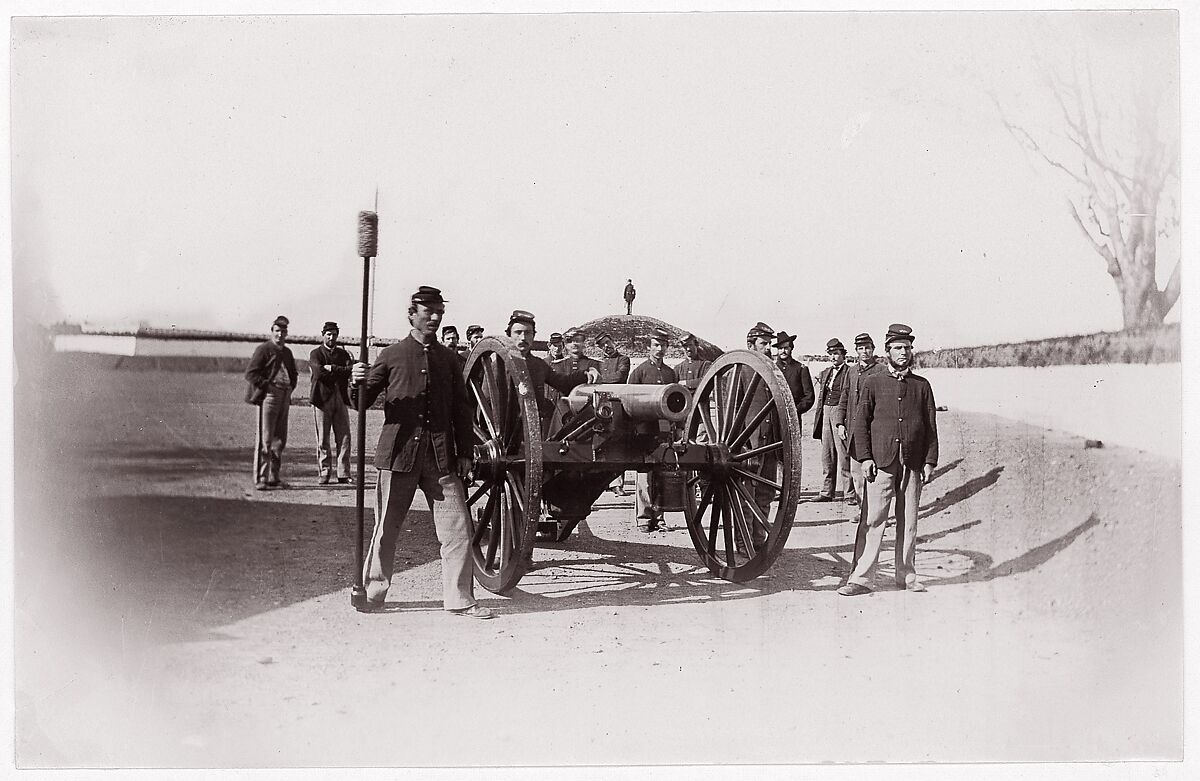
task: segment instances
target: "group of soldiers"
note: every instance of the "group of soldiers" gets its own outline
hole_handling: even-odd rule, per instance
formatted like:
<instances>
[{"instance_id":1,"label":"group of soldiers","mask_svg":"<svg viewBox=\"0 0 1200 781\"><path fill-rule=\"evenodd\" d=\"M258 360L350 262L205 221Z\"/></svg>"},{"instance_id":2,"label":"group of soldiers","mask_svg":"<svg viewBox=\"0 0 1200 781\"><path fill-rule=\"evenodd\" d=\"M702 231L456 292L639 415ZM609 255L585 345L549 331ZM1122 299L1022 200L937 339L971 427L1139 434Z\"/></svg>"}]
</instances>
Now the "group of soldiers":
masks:
<instances>
[{"instance_id":1,"label":"group of soldiers","mask_svg":"<svg viewBox=\"0 0 1200 781\"><path fill-rule=\"evenodd\" d=\"M384 421L375 456L377 471L375 525L363 572L368 611L381 607L390 585L398 536L416 489L420 486L430 507L441 548L444 607L453 614L490 619L493 611L476 603L470 561L470 528L463 484L471 472L472 414L463 374L465 352L485 336L481 325L467 327L467 345L460 347L455 326L440 327L446 304L439 289L422 285L409 299L410 335L383 349L372 366L356 361L337 342L338 324L325 322L321 344L309 354L320 482L349 482L349 409L361 398L366 407L384 395ZM886 363L875 358L871 336L861 333L855 340L858 362L847 368L845 348L834 338L826 346L832 361L814 385L809 369L791 356L796 337L759 322L747 332L746 347L775 361L801 414L817 406L813 436L823 441L825 484L814 501L832 501L840 472L846 500L860 505L853 570L838 593L848 596L870 593L869 583L879 557L885 523L893 503L897 520L896 581L901 588L924 591L913 567L920 487L932 478L937 459L935 408L929 382L911 372L913 335L910 327L895 323L885 336ZM610 333L599 334L595 341L604 358L586 356L582 332L575 329L549 335L548 362L532 354L537 329L534 313L520 309L512 311L505 332L524 356L539 411L546 416L555 406L546 389L565 395L582 383L686 384L694 389L710 366L695 335L684 334L681 341L688 358L673 367L664 362L673 334L658 327L649 334L649 357L634 369ZM273 323L271 339L257 348L247 373L247 401L260 404L261 453L264 463L255 474L257 489L279 486L279 460L286 440L287 404L296 382L295 362L285 344L288 322L282 315ZM637 528L648 533L659 529L663 518L655 481L647 473L637 473Z\"/></svg>"}]
</instances>

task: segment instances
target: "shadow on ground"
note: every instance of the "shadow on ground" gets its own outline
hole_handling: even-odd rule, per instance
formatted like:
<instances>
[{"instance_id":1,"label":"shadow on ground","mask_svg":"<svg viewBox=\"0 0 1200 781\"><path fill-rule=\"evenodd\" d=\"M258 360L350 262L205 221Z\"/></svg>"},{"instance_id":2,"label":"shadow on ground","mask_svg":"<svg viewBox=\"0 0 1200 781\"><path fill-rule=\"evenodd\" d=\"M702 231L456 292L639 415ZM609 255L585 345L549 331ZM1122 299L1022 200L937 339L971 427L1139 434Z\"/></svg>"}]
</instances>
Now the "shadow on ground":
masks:
<instances>
[{"instance_id":1,"label":"shadow on ground","mask_svg":"<svg viewBox=\"0 0 1200 781\"><path fill-rule=\"evenodd\" d=\"M50 539L34 524L25 524L18 535L17 596L41 590L38 584L46 578L68 577L75 584L71 589L96 610L117 615L126 631L144 631L157 640L216 639L212 630L262 612L278 609L322 595L349 589L353 581L353 557L357 530L355 509L294 503L195 497L136 496L94 499L64 508L66 532ZM439 551L429 511L412 509L396 562L399 571L438 559ZM368 510L366 532L369 537L372 515Z\"/></svg>"},{"instance_id":2,"label":"shadow on ground","mask_svg":"<svg viewBox=\"0 0 1200 781\"><path fill-rule=\"evenodd\" d=\"M609 606L644 606L754 598L784 591L832 591L838 587L849 570L853 550L852 541L845 545L785 550L765 574L743 585L718 580L699 564L692 548L604 539L590 534L584 521L569 541L542 548L542 552L561 550L564 555L541 558L501 606L502 612L515 614ZM918 569L929 588L964 583L982 582L1034 570L1065 549L1099 521L1094 515L1066 533L1015 558L998 563L988 554L963 548L927 548L928 543L979 525L979 520L929 535L919 536ZM441 607L431 601L389 600L385 612L401 612ZM885 572L894 548L888 543L880 560ZM936 561L953 563L948 572ZM488 592L477 589L477 594L486 601Z\"/></svg>"},{"instance_id":3,"label":"shadow on ground","mask_svg":"<svg viewBox=\"0 0 1200 781\"><path fill-rule=\"evenodd\" d=\"M143 624L148 636L161 641L222 638L216 628L329 593L346 592L352 582L356 516L353 508L236 499L166 496L128 496L81 501L69 509L67 531L48 546L23 545L17 550L80 562L79 572L96 586L96 600ZM838 588L848 571L853 539L832 546L785 549L767 573L746 584L735 584L717 579L702 566L691 546L609 539L593 535L585 521L565 543L541 545L536 564L504 605L505 612L521 613L606 606L650 605L742 599L791 590L828 591ZM929 587L986 581L1033 570L1069 546L1099 520L1093 515L1061 536L999 564L987 553L959 547L930 545L982 523L975 521L919 536L918 568ZM437 560L439 549L429 512L413 509L397 555L396 573ZM998 467L955 488L921 511L924 518L994 485L1003 468ZM27 554L18 558L18 592L41 573L48 562ZM440 601L388 601L386 612L441 608ZM229 461L242 451L215 450L198 456ZM883 581L891 558L890 540L881 559ZM30 540L37 530L24 524L17 541ZM373 518L367 513L367 534Z\"/></svg>"}]
</instances>

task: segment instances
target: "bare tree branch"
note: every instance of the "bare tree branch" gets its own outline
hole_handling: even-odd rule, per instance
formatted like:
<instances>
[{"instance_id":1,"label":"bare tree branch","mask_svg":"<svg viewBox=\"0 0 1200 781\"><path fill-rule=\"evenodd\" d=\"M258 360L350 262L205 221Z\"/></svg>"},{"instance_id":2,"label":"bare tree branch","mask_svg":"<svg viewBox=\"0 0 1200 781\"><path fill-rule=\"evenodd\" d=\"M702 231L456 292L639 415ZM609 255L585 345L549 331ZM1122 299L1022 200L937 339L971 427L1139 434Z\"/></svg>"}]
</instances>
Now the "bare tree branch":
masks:
<instances>
[{"instance_id":1,"label":"bare tree branch","mask_svg":"<svg viewBox=\"0 0 1200 781\"><path fill-rule=\"evenodd\" d=\"M1085 225L1074 202L1068 201L1072 215L1076 223L1092 245L1097 253L1101 255L1106 261L1108 273L1115 277L1120 277L1121 273L1120 263L1110 247L1095 238Z\"/></svg>"},{"instance_id":2,"label":"bare tree branch","mask_svg":"<svg viewBox=\"0 0 1200 781\"><path fill-rule=\"evenodd\" d=\"M1177 260L1167 284L1162 291L1162 312L1164 316L1169 312L1179 298L1181 290L1180 270L1181 264L1181 260Z\"/></svg>"}]
</instances>

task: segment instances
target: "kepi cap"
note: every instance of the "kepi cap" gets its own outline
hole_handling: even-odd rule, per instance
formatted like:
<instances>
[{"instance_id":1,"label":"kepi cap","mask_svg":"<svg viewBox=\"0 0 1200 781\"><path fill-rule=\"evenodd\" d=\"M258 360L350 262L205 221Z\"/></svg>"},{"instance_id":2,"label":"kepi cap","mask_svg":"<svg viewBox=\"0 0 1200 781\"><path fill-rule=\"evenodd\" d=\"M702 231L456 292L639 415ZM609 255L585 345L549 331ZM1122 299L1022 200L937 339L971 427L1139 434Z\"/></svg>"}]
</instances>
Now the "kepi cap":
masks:
<instances>
[{"instance_id":1,"label":"kepi cap","mask_svg":"<svg viewBox=\"0 0 1200 781\"><path fill-rule=\"evenodd\" d=\"M535 317L530 311L517 309L513 311L510 316L508 324L510 326L515 323L525 323L536 328Z\"/></svg>"},{"instance_id":2,"label":"kepi cap","mask_svg":"<svg viewBox=\"0 0 1200 781\"><path fill-rule=\"evenodd\" d=\"M885 347L896 341L906 341L911 344L914 342L914 338L911 327L905 324L896 323L889 325L885 340Z\"/></svg>"},{"instance_id":3,"label":"kepi cap","mask_svg":"<svg viewBox=\"0 0 1200 781\"><path fill-rule=\"evenodd\" d=\"M550 334L548 341L550 343L557 343L562 342L564 338L563 333L555 332Z\"/></svg>"},{"instance_id":4,"label":"kepi cap","mask_svg":"<svg viewBox=\"0 0 1200 781\"><path fill-rule=\"evenodd\" d=\"M856 347L866 345L874 346L873 340L869 334L864 332L859 334L855 337L854 343Z\"/></svg>"},{"instance_id":5,"label":"kepi cap","mask_svg":"<svg viewBox=\"0 0 1200 781\"><path fill-rule=\"evenodd\" d=\"M275 319L272 324L274 326L279 326L285 329L289 327L290 321L287 317L283 315L279 315Z\"/></svg>"},{"instance_id":6,"label":"kepi cap","mask_svg":"<svg viewBox=\"0 0 1200 781\"><path fill-rule=\"evenodd\" d=\"M826 349L826 353L837 351L846 352L846 348L840 340L836 338L832 338L827 342Z\"/></svg>"},{"instance_id":7,"label":"kepi cap","mask_svg":"<svg viewBox=\"0 0 1200 781\"><path fill-rule=\"evenodd\" d=\"M672 339L672 333L669 331L661 327L656 327L649 333L649 338L657 340L669 345Z\"/></svg>"},{"instance_id":8,"label":"kepi cap","mask_svg":"<svg viewBox=\"0 0 1200 781\"><path fill-rule=\"evenodd\" d=\"M483 333L484 329L481 325L473 324L468 326L466 330L466 334L468 337L476 333Z\"/></svg>"},{"instance_id":9,"label":"kepi cap","mask_svg":"<svg viewBox=\"0 0 1200 781\"><path fill-rule=\"evenodd\" d=\"M321 331L322 333L329 332L336 332L340 331L339 327L337 323L333 321L326 321L323 325Z\"/></svg>"},{"instance_id":10,"label":"kepi cap","mask_svg":"<svg viewBox=\"0 0 1200 781\"><path fill-rule=\"evenodd\" d=\"M685 332L682 336L680 342L681 344L685 345L689 343L694 343L699 344L699 341L695 334L689 332Z\"/></svg>"},{"instance_id":11,"label":"kepi cap","mask_svg":"<svg viewBox=\"0 0 1200 781\"><path fill-rule=\"evenodd\" d=\"M437 288L429 286L420 286L417 291L412 294L411 303L415 305L419 304L429 307L433 307L444 306L445 300L442 296L441 291Z\"/></svg>"},{"instance_id":12,"label":"kepi cap","mask_svg":"<svg viewBox=\"0 0 1200 781\"><path fill-rule=\"evenodd\" d=\"M453 333L457 335L458 333L456 326L452 325L448 325L441 328L441 332L444 336L449 333Z\"/></svg>"},{"instance_id":13,"label":"kepi cap","mask_svg":"<svg viewBox=\"0 0 1200 781\"><path fill-rule=\"evenodd\" d=\"M771 327L759 320L747 333L747 339L762 337L769 339L773 338L775 333Z\"/></svg>"}]
</instances>

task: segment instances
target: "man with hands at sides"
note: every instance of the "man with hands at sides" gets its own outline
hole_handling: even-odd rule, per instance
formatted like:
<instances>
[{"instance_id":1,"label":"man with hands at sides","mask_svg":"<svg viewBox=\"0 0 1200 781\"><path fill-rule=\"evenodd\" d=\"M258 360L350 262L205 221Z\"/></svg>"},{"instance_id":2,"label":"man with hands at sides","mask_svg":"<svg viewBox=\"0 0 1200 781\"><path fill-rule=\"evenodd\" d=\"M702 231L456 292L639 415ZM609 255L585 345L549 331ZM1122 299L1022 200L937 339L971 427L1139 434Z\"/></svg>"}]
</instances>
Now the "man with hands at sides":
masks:
<instances>
[{"instance_id":1,"label":"man with hands at sides","mask_svg":"<svg viewBox=\"0 0 1200 781\"><path fill-rule=\"evenodd\" d=\"M894 324L889 327L885 341L888 370L866 377L863 381L853 421L853 439L866 482L867 506L858 523L865 525L862 550L845 585L837 590L841 596L869 595L871 580L879 558L886 521L893 499L896 505L895 584L909 591L925 591L915 572L915 545L919 504L923 484L932 480L938 457L938 441L936 425L936 406L930 382L911 372L913 331L908 325Z\"/></svg>"}]
</instances>

